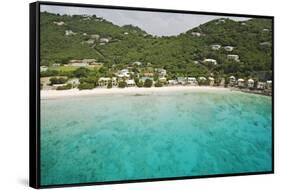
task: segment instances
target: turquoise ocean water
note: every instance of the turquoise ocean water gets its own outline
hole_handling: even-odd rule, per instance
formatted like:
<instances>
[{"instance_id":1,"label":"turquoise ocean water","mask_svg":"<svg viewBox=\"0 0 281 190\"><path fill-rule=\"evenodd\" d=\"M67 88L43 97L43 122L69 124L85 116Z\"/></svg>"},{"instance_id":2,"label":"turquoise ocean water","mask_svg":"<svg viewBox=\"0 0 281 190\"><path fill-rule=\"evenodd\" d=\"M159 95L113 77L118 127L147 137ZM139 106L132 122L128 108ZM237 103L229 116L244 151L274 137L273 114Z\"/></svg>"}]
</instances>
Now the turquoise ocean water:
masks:
<instances>
[{"instance_id":1,"label":"turquoise ocean water","mask_svg":"<svg viewBox=\"0 0 281 190\"><path fill-rule=\"evenodd\" d=\"M271 145L272 121L272 110L271 97L225 91L227 92L165 92L147 95L118 95L73 97L45 100L41 100L41 185L80 183L157 178L237 173L266 171L270 171L272 167L271 157L272 153Z\"/></svg>"}]
</instances>

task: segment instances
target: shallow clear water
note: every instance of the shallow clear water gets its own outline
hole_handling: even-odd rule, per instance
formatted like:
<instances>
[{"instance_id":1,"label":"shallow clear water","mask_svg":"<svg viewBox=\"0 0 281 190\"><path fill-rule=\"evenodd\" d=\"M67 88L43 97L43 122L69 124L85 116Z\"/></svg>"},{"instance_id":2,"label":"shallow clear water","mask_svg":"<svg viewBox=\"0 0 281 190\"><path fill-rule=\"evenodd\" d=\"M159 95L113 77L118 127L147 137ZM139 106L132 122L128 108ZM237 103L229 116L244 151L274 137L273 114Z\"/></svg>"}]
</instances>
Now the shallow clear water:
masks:
<instances>
[{"instance_id":1,"label":"shallow clear water","mask_svg":"<svg viewBox=\"0 0 281 190\"><path fill-rule=\"evenodd\" d=\"M141 96L137 95L121 95L82 97L76 97L52 100L41 100L41 185L79 183L173 177L265 171L270 171L272 166L271 159L272 152L271 145L272 113L271 97L260 96L238 92L176 92L170 93L161 93Z\"/></svg>"}]
</instances>

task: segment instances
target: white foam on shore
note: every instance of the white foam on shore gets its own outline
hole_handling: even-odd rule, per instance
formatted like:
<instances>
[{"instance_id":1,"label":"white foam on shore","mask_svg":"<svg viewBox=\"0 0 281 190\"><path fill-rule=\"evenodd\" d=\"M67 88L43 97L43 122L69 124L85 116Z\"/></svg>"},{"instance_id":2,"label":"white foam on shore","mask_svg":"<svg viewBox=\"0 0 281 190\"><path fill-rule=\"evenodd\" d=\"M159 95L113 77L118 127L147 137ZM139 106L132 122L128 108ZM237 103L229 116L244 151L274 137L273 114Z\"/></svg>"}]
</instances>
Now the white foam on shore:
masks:
<instances>
[{"instance_id":1,"label":"white foam on shore","mask_svg":"<svg viewBox=\"0 0 281 190\"><path fill-rule=\"evenodd\" d=\"M193 91L218 91L216 92L223 91L230 91L230 89L221 87L198 86L172 86L170 87L162 87L156 88L158 87L144 88L133 87L125 88L113 88L109 89L105 88L97 88L90 90L81 90L77 89L63 90L42 90L40 91L41 97L41 99L50 99L63 97L82 96L87 96L104 95L125 94L139 94L146 93L163 92L167 92L184 91L188 92Z\"/></svg>"}]
</instances>

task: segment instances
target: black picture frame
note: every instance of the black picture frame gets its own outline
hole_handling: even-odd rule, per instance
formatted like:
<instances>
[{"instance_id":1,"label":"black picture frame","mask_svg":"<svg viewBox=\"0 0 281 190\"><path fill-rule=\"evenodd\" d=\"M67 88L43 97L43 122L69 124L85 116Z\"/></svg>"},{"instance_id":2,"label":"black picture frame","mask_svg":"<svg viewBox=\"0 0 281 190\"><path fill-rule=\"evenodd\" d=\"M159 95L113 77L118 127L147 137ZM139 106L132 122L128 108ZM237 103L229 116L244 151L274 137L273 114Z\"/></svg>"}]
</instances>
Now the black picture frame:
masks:
<instances>
[{"instance_id":1,"label":"black picture frame","mask_svg":"<svg viewBox=\"0 0 281 190\"><path fill-rule=\"evenodd\" d=\"M43 188L66 187L96 185L114 184L157 181L178 180L201 178L221 177L254 175L265 174L274 174L274 81L274 16L252 15L244 14L224 13L210 12L192 11L180 10L158 9L152 8L130 7L117 6L99 5L72 3L51 2L37 1L39 2L30 3L30 16L29 20L30 34L30 61L29 102L29 151L29 185L34 188ZM158 12L181 13L206 15L229 16L242 17L261 18L272 19L272 96L272 170L263 172L254 172L221 174L213 175L192 176L161 178L145 179L133 180L111 181L104 182L82 183L55 185L41 185L40 182L40 5L51 5L90 8L99 8L110 9L143 11Z\"/></svg>"}]
</instances>

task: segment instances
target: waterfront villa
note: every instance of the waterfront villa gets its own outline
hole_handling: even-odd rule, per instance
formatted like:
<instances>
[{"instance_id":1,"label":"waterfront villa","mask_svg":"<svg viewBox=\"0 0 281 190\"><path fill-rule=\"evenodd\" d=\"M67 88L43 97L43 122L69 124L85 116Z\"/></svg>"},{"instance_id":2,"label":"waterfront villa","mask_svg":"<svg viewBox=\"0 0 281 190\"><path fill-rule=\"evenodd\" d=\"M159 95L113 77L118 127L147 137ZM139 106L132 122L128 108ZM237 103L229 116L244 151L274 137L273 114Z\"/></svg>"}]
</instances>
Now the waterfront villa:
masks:
<instances>
[{"instance_id":1,"label":"waterfront villa","mask_svg":"<svg viewBox=\"0 0 281 190\"><path fill-rule=\"evenodd\" d=\"M244 81L245 83L244 79L240 78L236 81L238 82L238 87L244 87L245 85Z\"/></svg>"},{"instance_id":2,"label":"waterfront villa","mask_svg":"<svg viewBox=\"0 0 281 190\"><path fill-rule=\"evenodd\" d=\"M207 79L206 78L201 76L201 77L198 78L199 81L206 81Z\"/></svg>"},{"instance_id":3,"label":"waterfront villa","mask_svg":"<svg viewBox=\"0 0 281 190\"><path fill-rule=\"evenodd\" d=\"M248 78L247 85L248 83L248 88L254 88L254 80L250 78L249 80Z\"/></svg>"}]
</instances>

